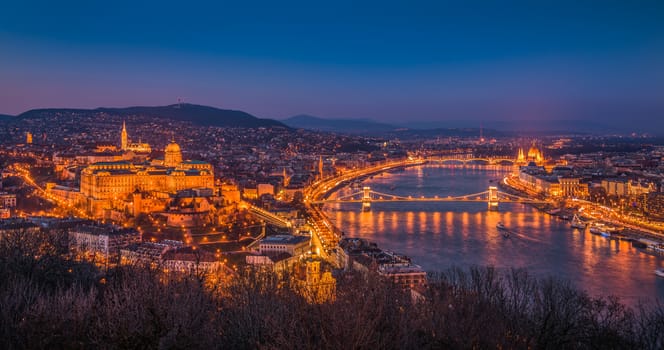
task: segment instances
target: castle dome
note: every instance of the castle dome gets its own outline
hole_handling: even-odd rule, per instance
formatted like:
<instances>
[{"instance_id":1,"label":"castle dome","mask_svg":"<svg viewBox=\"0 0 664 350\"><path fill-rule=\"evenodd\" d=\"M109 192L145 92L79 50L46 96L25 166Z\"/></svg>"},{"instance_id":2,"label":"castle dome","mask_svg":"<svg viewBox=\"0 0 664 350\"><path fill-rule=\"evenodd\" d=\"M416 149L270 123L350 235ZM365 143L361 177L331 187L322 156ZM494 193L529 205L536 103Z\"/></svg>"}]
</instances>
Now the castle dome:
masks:
<instances>
[{"instance_id":1,"label":"castle dome","mask_svg":"<svg viewBox=\"0 0 664 350\"><path fill-rule=\"evenodd\" d=\"M165 153L174 152L181 152L180 146L174 141L172 141L166 146L165 151Z\"/></svg>"},{"instance_id":2,"label":"castle dome","mask_svg":"<svg viewBox=\"0 0 664 350\"><path fill-rule=\"evenodd\" d=\"M180 147L175 141L172 141L165 147L164 165L171 167L175 167L182 163L182 155Z\"/></svg>"}]
</instances>

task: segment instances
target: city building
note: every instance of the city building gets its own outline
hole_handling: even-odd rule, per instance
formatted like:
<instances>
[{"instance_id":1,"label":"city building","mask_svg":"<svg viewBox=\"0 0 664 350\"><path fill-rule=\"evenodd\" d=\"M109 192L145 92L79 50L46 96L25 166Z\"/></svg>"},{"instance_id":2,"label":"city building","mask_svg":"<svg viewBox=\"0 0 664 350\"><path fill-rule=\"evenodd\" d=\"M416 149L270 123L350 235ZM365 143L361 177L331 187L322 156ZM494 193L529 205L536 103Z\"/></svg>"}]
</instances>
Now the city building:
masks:
<instances>
[{"instance_id":1,"label":"city building","mask_svg":"<svg viewBox=\"0 0 664 350\"><path fill-rule=\"evenodd\" d=\"M172 140L166 148L163 162L157 161L146 163L135 164L129 161L105 162L94 163L83 169L81 173L80 192L86 199L86 211L94 217L104 217L104 209L114 209L122 211L127 211L134 214L142 212L141 208L128 209L131 205L135 205L133 193L137 191L146 193L159 192L174 194L178 191L193 188L214 188L214 179L212 166L206 162L191 160L183 161L180 146ZM125 137L126 130L123 125L123 133L122 142L126 142Z\"/></svg>"},{"instance_id":2,"label":"city building","mask_svg":"<svg viewBox=\"0 0 664 350\"><path fill-rule=\"evenodd\" d=\"M184 246L184 243L180 241L174 241L167 240L160 242L142 242L129 245L120 249L120 265L145 266L155 268L160 267L163 255L169 250L179 248Z\"/></svg>"},{"instance_id":3,"label":"city building","mask_svg":"<svg viewBox=\"0 0 664 350\"><path fill-rule=\"evenodd\" d=\"M283 253L287 253L293 256L304 254L310 250L310 237L304 236L282 235L273 235L265 238L260 241L258 247L260 254L265 255L273 255Z\"/></svg>"},{"instance_id":4,"label":"city building","mask_svg":"<svg viewBox=\"0 0 664 350\"><path fill-rule=\"evenodd\" d=\"M102 264L114 263L119 256L120 249L129 245L140 242L141 238L139 232L133 229L126 229L111 225L83 225L71 228L68 232L68 239L70 251L80 258L90 260Z\"/></svg>"},{"instance_id":5,"label":"city building","mask_svg":"<svg viewBox=\"0 0 664 350\"><path fill-rule=\"evenodd\" d=\"M309 257L297 263L294 266L295 271L294 275L295 281L302 295L311 303L319 304L334 301L336 297L336 280L328 269L322 268L322 261L314 257Z\"/></svg>"},{"instance_id":6,"label":"city building","mask_svg":"<svg viewBox=\"0 0 664 350\"><path fill-rule=\"evenodd\" d=\"M369 271L376 271L379 275L396 284L405 288L416 289L423 287L426 283L426 272L418 265L412 263L409 257L397 254L393 252L380 249L376 244L360 238L343 238L339 243L346 256L345 266L365 273Z\"/></svg>"},{"instance_id":7,"label":"city building","mask_svg":"<svg viewBox=\"0 0 664 350\"><path fill-rule=\"evenodd\" d=\"M121 151L129 151L139 153L150 153L152 150L149 144L140 142L136 143L131 143L129 140L125 122L123 124L121 134Z\"/></svg>"},{"instance_id":8,"label":"city building","mask_svg":"<svg viewBox=\"0 0 664 350\"><path fill-rule=\"evenodd\" d=\"M14 234L26 234L30 235L39 232L40 228L39 226L28 220L23 218L1 218L4 220L0 220L0 240L7 236L10 236Z\"/></svg>"},{"instance_id":9,"label":"city building","mask_svg":"<svg viewBox=\"0 0 664 350\"><path fill-rule=\"evenodd\" d=\"M601 182L601 186L605 190L607 195L614 196L625 196L629 195L629 183L628 179L624 178L617 178L613 179L603 179Z\"/></svg>"},{"instance_id":10,"label":"city building","mask_svg":"<svg viewBox=\"0 0 664 350\"><path fill-rule=\"evenodd\" d=\"M0 192L0 208L15 208L17 203L16 198L16 194L12 194L5 192Z\"/></svg>"},{"instance_id":11,"label":"city building","mask_svg":"<svg viewBox=\"0 0 664 350\"><path fill-rule=\"evenodd\" d=\"M222 262L213 253L194 247L181 247L179 248L169 249L161 256L162 266L165 272L189 274L194 274L198 275L212 273L222 270Z\"/></svg>"},{"instance_id":12,"label":"city building","mask_svg":"<svg viewBox=\"0 0 664 350\"><path fill-rule=\"evenodd\" d=\"M412 263L408 257L388 251L383 251L383 252L373 257L378 264L377 271L379 275L402 287L411 289L423 287L426 283L426 272L418 265Z\"/></svg>"},{"instance_id":13,"label":"city building","mask_svg":"<svg viewBox=\"0 0 664 350\"><path fill-rule=\"evenodd\" d=\"M158 243L150 242L144 242L130 245L120 250L120 262L122 265L143 266L154 268L158 268L167 273L197 274L204 274L216 272L221 270L223 266L219 258L212 253L193 247L184 247L183 242L166 240Z\"/></svg>"},{"instance_id":14,"label":"city building","mask_svg":"<svg viewBox=\"0 0 664 350\"><path fill-rule=\"evenodd\" d=\"M587 198L589 190L587 183L581 183L581 178L573 176L559 176L558 178L560 191L560 195L566 197Z\"/></svg>"},{"instance_id":15,"label":"city building","mask_svg":"<svg viewBox=\"0 0 664 350\"><path fill-rule=\"evenodd\" d=\"M533 140L532 144L527 153L524 152L523 148L519 148L517 156L517 164L524 165L532 162L539 166L543 165L545 159L542 151L536 146L536 142Z\"/></svg>"},{"instance_id":16,"label":"city building","mask_svg":"<svg viewBox=\"0 0 664 350\"><path fill-rule=\"evenodd\" d=\"M650 218L664 221L664 192L656 192L654 193L648 193L647 195L643 195L643 210Z\"/></svg>"},{"instance_id":17,"label":"city building","mask_svg":"<svg viewBox=\"0 0 664 350\"><path fill-rule=\"evenodd\" d=\"M161 215L166 217L168 226L175 227L193 227L202 226L207 223L211 222L211 213L215 208L210 202L209 198L205 197L192 197L179 197L175 199L173 205L171 205L167 211L161 213Z\"/></svg>"}]
</instances>

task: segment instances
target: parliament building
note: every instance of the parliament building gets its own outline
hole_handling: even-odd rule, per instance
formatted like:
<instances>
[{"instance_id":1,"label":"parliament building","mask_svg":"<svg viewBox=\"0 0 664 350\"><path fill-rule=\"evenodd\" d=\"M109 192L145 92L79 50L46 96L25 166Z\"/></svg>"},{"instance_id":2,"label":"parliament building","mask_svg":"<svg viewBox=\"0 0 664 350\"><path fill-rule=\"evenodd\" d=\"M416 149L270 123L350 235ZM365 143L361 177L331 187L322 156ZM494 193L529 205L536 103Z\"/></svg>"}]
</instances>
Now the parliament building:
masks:
<instances>
[{"instance_id":1,"label":"parliament building","mask_svg":"<svg viewBox=\"0 0 664 350\"><path fill-rule=\"evenodd\" d=\"M86 200L86 211L94 217L106 217L105 210L123 210L134 214L143 211L138 207L141 202L140 198L144 194L158 194L163 197L181 190L196 188L214 188L214 178L212 166L205 162L191 160L183 161L180 146L172 140L166 147L163 161L158 159L138 164L128 161L100 162L89 165L81 171L80 193ZM121 141L123 148L127 149L126 127L123 125Z\"/></svg>"}]
</instances>

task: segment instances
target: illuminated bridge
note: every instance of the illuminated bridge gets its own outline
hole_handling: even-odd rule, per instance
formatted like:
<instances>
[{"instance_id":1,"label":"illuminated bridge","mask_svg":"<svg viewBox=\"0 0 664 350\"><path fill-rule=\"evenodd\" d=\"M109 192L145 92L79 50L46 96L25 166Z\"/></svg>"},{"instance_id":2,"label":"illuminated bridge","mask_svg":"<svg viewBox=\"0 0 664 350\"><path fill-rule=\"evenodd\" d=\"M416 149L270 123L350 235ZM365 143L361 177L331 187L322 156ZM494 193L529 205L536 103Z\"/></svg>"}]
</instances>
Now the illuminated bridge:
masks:
<instances>
[{"instance_id":1,"label":"illuminated bridge","mask_svg":"<svg viewBox=\"0 0 664 350\"><path fill-rule=\"evenodd\" d=\"M517 163L517 159L512 158L500 157L476 157L472 155L462 154L464 155L438 156L431 156L424 158L427 162L431 163L454 164L458 164L467 165L471 164L478 165L509 165L513 165Z\"/></svg>"},{"instance_id":2,"label":"illuminated bridge","mask_svg":"<svg viewBox=\"0 0 664 350\"><path fill-rule=\"evenodd\" d=\"M439 196L429 197L419 196L421 197L407 196L403 196L372 191L370 187L365 187L360 191L347 195L332 199L325 199L312 201L312 204L339 203L361 203L363 210L370 210L371 203L392 202L486 202L489 210L497 210L499 203L517 203L544 204L549 202L517 196L499 191L496 186L490 186L487 191L476 193L457 196L449 196L443 197Z\"/></svg>"}]
</instances>

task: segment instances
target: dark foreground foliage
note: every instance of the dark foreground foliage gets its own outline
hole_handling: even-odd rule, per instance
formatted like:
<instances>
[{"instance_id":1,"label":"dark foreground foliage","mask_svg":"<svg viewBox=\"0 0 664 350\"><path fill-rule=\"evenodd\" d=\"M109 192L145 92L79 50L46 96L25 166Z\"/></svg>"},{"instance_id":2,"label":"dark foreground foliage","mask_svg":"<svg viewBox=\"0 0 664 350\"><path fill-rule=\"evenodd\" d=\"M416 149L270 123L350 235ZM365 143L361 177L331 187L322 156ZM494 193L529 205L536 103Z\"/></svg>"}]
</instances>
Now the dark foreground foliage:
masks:
<instances>
[{"instance_id":1,"label":"dark foreground foliage","mask_svg":"<svg viewBox=\"0 0 664 350\"><path fill-rule=\"evenodd\" d=\"M432 277L429 285L422 296L416 297L376 278L347 273L339 279L337 300L332 303L317 305L308 304L285 279L247 272L218 288L211 288L194 276L165 281L165 276L155 271L137 268L118 268L103 275L91 266L62 259L56 244L43 237L36 237L46 244L34 244L35 237L16 237L0 240L0 349L42 348L57 349L102 348L257 349L442 349L662 349L664 333L664 309L658 305L630 310L615 299L592 298L560 280L536 280L520 269L499 275L493 268L454 269Z\"/></svg>"}]
</instances>

